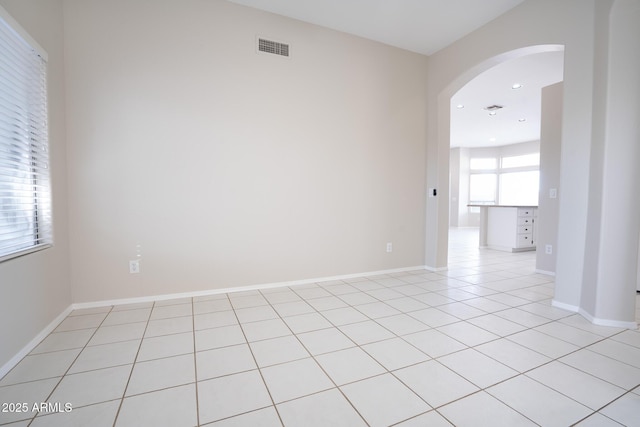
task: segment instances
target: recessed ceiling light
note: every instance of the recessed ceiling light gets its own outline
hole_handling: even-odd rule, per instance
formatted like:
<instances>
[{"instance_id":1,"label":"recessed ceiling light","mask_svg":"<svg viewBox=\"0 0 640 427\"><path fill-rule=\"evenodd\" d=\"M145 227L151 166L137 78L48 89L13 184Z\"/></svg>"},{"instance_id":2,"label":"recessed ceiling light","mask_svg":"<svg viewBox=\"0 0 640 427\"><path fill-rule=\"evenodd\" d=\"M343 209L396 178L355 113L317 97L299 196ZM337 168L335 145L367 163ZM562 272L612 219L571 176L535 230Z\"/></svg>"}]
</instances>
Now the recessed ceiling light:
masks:
<instances>
[{"instance_id":1,"label":"recessed ceiling light","mask_svg":"<svg viewBox=\"0 0 640 427\"><path fill-rule=\"evenodd\" d=\"M523 85L519 83L515 83L510 87L513 89L519 89L523 87Z\"/></svg>"},{"instance_id":2,"label":"recessed ceiling light","mask_svg":"<svg viewBox=\"0 0 640 427\"><path fill-rule=\"evenodd\" d=\"M521 118L517 120L520 122L526 122L526 118Z\"/></svg>"},{"instance_id":3,"label":"recessed ceiling light","mask_svg":"<svg viewBox=\"0 0 640 427\"><path fill-rule=\"evenodd\" d=\"M489 139L490 142L494 142L497 140L495 139L497 138L493 137Z\"/></svg>"},{"instance_id":4,"label":"recessed ceiling light","mask_svg":"<svg viewBox=\"0 0 640 427\"><path fill-rule=\"evenodd\" d=\"M463 104L459 104L455 107L458 109L463 109L464 107L464 105Z\"/></svg>"}]
</instances>

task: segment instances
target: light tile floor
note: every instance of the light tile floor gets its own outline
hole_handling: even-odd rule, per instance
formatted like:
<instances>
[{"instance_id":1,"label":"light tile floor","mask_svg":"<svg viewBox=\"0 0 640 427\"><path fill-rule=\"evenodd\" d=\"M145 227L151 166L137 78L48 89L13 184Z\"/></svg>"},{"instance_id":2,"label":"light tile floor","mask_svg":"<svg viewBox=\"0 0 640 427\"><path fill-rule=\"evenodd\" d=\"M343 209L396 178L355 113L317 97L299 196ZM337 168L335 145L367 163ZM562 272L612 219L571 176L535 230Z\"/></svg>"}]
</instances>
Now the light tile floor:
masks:
<instances>
[{"instance_id":1,"label":"light tile floor","mask_svg":"<svg viewBox=\"0 0 640 427\"><path fill-rule=\"evenodd\" d=\"M75 311L0 381L0 424L15 426L322 426L571 426L640 426L640 331L594 326L579 316L550 306L554 285L551 277L534 273L534 253L511 254L474 248L474 230L451 230L450 269L440 272L417 271L317 284ZM33 404L42 401L54 406L33 412ZM25 402L27 411L18 412L15 404Z\"/></svg>"}]
</instances>

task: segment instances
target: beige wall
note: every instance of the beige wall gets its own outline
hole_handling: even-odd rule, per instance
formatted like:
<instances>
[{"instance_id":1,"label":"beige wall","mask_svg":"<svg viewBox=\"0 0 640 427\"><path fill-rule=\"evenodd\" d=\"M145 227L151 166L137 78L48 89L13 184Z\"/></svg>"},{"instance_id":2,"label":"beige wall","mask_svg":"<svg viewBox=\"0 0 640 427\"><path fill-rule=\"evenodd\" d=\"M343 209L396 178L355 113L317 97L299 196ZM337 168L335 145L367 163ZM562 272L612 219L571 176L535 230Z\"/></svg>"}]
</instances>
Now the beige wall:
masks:
<instances>
[{"instance_id":1,"label":"beige wall","mask_svg":"<svg viewBox=\"0 0 640 427\"><path fill-rule=\"evenodd\" d=\"M558 83L542 89L541 116L540 167L540 190L537 228L537 239L536 268L542 272L555 273L556 267L556 254L558 226L558 198L560 194L560 163L562 124L562 99L563 83ZM548 255L545 251L545 245L552 245L552 253ZM550 198L550 189L555 189L557 198Z\"/></svg>"},{"instance_id":2,"label":"beige wall","mask_svg":"<svg viewBox=\"0 0 640 427\"><path fill-rule=\"evenodd\" d=\"M48 54L48 81L49 125L54 223L54 247L32 254L0 263L0 369L71 304L66 211L67 197L65 131L65 120L63 24L62 0L0 0L0 4Z\"/></svg>"},{"instance_id":3,"label":"beige wall","mask_svg":"<svg viewBox=\"0 0 640 427\"><path fill-rule=\"evenodd\" d=\"M635 306L636 296L638 236L640 232L640 192L637 187L640 180L640 123L637 119L640 115L640 56L637 49L640 38L640 2L633 0L614 0L610 6L599 5L602 9L598 15L597 29L601 37L597 46L595 85L598 97L593 119L593 132L594 136L589 206L589 225L588 253L580 302L580 310L597 324L612 325L623 325L637 329Z\"/></svg>"},{"instance_id":4,"label":"beige wall","mask_svg":"<svg viewBox=\"0 0 640 427\"><path fill-rule=\"evenodd\" d=\"M166 294L330 276L423 265L424 249L426 57L315 26L222 1L72 0L65 2L65 30L69 165L69 202L73 298L77 302ZM256 34L291 43L292 59L255 53ZM142 272L135 276L128 273L128 261L140 255ZM393 242L393 253L386 253L386 242Z\"/></svg>"},{"instance_id":5,"label":"beige wall","mask_svg":"<svg viewBox=\"0 0 640 427\"><path fill-rule=\"evenodd\" d=\"M449 227L459 227L459 208L461 163L461 148L452 148L450 154L450 165L449 198L450 202L449 219Z\"/></svg>"}]
</instances>

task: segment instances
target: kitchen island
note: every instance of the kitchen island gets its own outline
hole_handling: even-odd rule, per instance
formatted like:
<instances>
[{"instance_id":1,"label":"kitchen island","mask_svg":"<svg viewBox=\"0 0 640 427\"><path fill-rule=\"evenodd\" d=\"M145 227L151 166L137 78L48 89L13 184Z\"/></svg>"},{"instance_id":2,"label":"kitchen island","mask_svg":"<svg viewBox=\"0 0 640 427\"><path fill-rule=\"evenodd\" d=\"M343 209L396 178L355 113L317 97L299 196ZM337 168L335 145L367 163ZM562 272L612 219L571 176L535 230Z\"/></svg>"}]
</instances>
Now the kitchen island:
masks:
<instances>
[{"instance_id":1,"label":"kitchen island","mask_svg":"<svg viewBox=\"0 0 640 427\"><path fill-rule=\"evenodd\" d=\"M510 252L529 251L536 249L536 234L537 206L484 205L480 204L469 204L468 207L480 207L479 247L486 248Z\"/></svg>"}]
</instances>

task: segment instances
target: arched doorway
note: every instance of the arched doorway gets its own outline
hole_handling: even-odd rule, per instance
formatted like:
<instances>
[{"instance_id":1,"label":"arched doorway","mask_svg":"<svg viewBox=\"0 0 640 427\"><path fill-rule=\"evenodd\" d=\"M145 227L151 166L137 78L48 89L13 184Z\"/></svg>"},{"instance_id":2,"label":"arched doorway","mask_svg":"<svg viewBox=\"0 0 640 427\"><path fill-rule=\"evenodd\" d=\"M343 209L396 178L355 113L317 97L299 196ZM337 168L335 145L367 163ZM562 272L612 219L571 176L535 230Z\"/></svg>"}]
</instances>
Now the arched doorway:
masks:
<instances>
[{"instance_id":1,"label":"arched doorway","mask_svg":"<svg viewBox=\"0 0 640 427\"><path fill-rule=\"evenodd\" d=\"M534 220L545 227L544 233L534 233L533 229L493 231L501 243L495 241L490 244L493 249L518 238L524 242L519 250L535 251L529 255L540 257L541 267L535 266L542 272L553 273L554 258L553 253L557 231L557 198L548 198L549 189L558 189L562 106L562 89L563 73L564 51L560 50L526 55L497 64L475 77L452 96L450 110L451 121L450 138L450 197L449 264L456 253L452 240L457 240L459 249L465 252L478 250L481 207L467 205L538 206ZM548 254L538 243L538 237L542 237L549 248ZM505 214L508 209L490 210L495 214ZM518 234L524 231L528 231L527 235Z\"/></svg>"},{"instance_id":2,"label":"arched doorway","mask_svg":"<svg viewBox=\"0 0 640 427\"><path fill-rule=\"evenodd\" d=\"M437 143L428 148L428 155L433 160L428 167L428 179L439 183L438 191L443 197L438 198L432 197L427 197L427 217L435 220L428 221L426 235L425 265L429 268L434 270L446 268L448 255L449 203L448 197L449 191L449 163L451 114L450 107L452 97L471 80L500 63L538 53L564 51L564 45L549 44L524 47L505 52L486 59L464 71L449 81L437 95L437 103L434 107L437 111L436 125L437 129Z\"/></svg>"}]
</instances>

